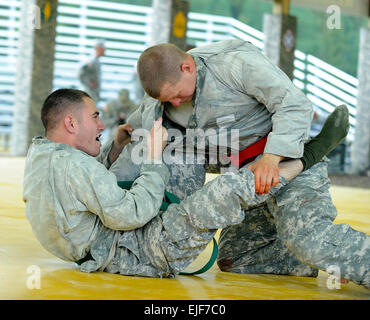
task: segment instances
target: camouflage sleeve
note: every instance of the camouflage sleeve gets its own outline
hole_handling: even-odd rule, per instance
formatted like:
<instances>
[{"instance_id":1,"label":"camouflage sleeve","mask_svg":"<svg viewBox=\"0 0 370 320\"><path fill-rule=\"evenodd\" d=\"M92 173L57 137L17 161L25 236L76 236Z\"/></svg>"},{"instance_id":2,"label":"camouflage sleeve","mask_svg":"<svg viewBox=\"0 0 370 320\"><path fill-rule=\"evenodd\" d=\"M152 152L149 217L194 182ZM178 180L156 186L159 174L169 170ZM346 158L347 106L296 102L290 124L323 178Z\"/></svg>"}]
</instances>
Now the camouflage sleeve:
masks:
<instances>
[{"instance_id":1,"label":"camouflage sleeve","mask_svg":"<svg viewBox=\"0 0 370 320\"><path fill-rule=\"evenodd\" d=\"M136 178L140 171L143 160L140 154L139 150L142 150L143 142L140 137L144 136L146 131L148 133L153 126L154 120L158 118L159 114L156 114L157 110L156 105L161 102L146 95L138 109L131 114L127 119L127 123L135 130L132 134L132 142L125 147L116 161L110 166L110 171L114 173L119 180L132 180Z\"/></svg>"},{"instance_id":2,"label":"camouflage sleeve","mask_svg":"<svg viewBox=\"0 0 370 320\"><path fill-rule=\"evenodd\" d=\"M112 138L108 140L101 149L100 153L96 158L97 161L101 163L108 169L109 169L112 163L110 161L108 156L111 149L112 149L113 143L113 138Z\"/></svg>"},{"instance_id":3,"label":"camouflage sleeve","mask_svg":"<svg viewBox=\"0 0 370 320\"><path fill-rule=\"evenodd\" d=\"M72 160L67 172L68 176L68 185L65 187L74 194L70 199L74 199L76 211L88 211L98 216L103 224L107 227L116 230L129 230L138 228L143 226L158 214L162 201L166 184L169 177L169 173L167 167L163 164L149 163L145 163L142 167L140 175L135 181L130 190L124 190L118 187L115 175L107 170L103 165L91 158L86 158L75 161Z\"/></svg>"},{"instance_id":4,"label":"camouflage sleeve","mask_svg":"<svg viewBox=\"0 0 370 320\"><path fill-rule=\"evenodd\" d=\"M127 123L129 123L131 127L135 128L133 129L142 128L142 117L144 109L144 105L142 104L133 112L130 115L127 120Z\"/></svg>"},{"instance_id":5,"label":"camouflage sleeve","mask_svg":"<svg viewBox=\"0 0 370 320\"><path fill-rule=\"evenodd\" d=\"M313 108L311 103L305 95L297 88L294 85L284 72L271 63L267 58L260 53L256 52L252 52L247 54L243 70L243 74L245 78L243 82L247 93L255 96L257 100L265 105L268 110L272 113L272 131L269 135L264 152L281 155L286 157L297 158L303 156L304 141L308 139L310 127L313 115Z\"/></svg>"},{"instance_id":6,"label":"camouflage sleeve","mask_svg":"<svg viewBox=\"0 0 370 320\"><path fill-rule=\"evenodd\" d=\"M295 87L292 82L285 73L273 64L258 50L246 52L239 52L232 55L232 64L228 71L231 75L232 83L239 90L253 97L259 102L265 105L268 111L272 113L272 131L269 135L265 149L265 153L271 153L293 158L300 158L303 154L304 141L309 138L309 131L313 115L313 109L312 104L302 91Z\"/></svg>"}]
</instances>

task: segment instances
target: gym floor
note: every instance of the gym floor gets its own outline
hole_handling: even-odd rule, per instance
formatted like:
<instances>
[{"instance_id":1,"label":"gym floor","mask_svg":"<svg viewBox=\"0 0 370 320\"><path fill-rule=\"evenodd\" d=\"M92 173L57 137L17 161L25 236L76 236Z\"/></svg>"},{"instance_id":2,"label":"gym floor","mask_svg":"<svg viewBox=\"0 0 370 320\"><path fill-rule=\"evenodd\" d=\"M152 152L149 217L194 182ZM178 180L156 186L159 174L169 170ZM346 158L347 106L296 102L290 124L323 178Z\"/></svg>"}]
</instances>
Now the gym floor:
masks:
<instances>
[{"instance_id":1,"label":"gym floor","mask_svg":"<svg viewBox=\"0 0 370 320\"><path fill-rule=\"evenodd\" d=\"M60 300L88 300L103 299L116 300L120 299L129 300L169 300L230 299L239 300L243 299L306 300L370 300L370 291L353 283L342 284L337 289L331 285L328 274L320 270L318 278L270 275L247 275L221 272L215 264L207 273L196 276L179 276L174 279L158 279L117 275L100 272L88 274L80 272L76 264L63 261L53 256L41 247L32 232L25 215L25 205L22 200L22 192L23 174L25 158L4 156L0 156L0 299L5 300L55 299ZM370 189L332 185L331 190L332 198L338 210L338 216L334 223L348 223L355 229L370 234ZM212 246L211 243L200 256L186 271L195 270L205 264L211 254ZM209 179L214 178L210 174Z\"/></svg>"}]
</instances>

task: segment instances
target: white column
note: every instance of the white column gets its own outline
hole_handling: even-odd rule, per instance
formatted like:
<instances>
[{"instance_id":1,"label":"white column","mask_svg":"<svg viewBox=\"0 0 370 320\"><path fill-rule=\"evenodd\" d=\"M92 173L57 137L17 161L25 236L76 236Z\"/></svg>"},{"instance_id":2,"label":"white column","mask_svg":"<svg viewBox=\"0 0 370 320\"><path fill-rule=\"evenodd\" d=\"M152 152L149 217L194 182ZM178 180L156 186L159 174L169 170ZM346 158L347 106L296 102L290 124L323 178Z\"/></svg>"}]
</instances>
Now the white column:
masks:
<instances>
[{"instance_id":1,"label":"white column","mask_svg":"<svg viewBox=\"0 0 370 320\"><path fill-rule=\"evenodd\" d=\"M21 156L26 154L33 137L39 135L44 135L44 131L41 120L41 109L44 99L51 93L53 85L54 54L56 27L56 21L58 1L54 0L22 0L21 9L21 23L20 30L15 92L14 117L11 145L11 154Z\"/></svg>"},{"instance_id":2,"label":"white column","mask_svg":"<svg viewBox=\"0 0 370 320\"><path fill-rule=\"evenodd\" d=\"M293 78L294 64L294 54L296 42L296 35L297 21L296 17L278 13L279 14L274 13L272 14L264 14L263 20L264 46L264 52L266 56L270 58L270 60L284 71L291 80Z\"/></svg>"},{"instance_id":3,"label":"white column","mask_svg":"<svg viewBox=\"0 0 370 320\"><path fill-rule=\"evenodd\" d=\"M162 43L172 43L176 45L181 49L186 50L186 40L187 20L187 16L189 9L189 4L188 0L153 0L153 11L151 19L151 28L149 46L151 46Z\"/></svg>"},{"instance_id":4,"label":"white column","mask_svg":"<svg viewBox=\"0 0 370 320\"><path fill-rule=\"evenodd\" d=\"M353 173L359 174L363 174L370 171L370 27L366 28L362 28L360 32L360 44L358 64L358 68L357 72L359 81L356 111L356 122L355 139L353 143L351 152L352 168Z\"/></svg>"},{"instance_id":5,"label":"white column","mask_svg":"<svg viewBox=\"0 0 370 320\"><path fill-rule=\"evenodd\" d=\"M151 19L151 26L149 46L152 46L157 44L169 42L170 32L171 20L172 0L153 0L152 5L153 9Z\"/></svg>"}]
</instances>

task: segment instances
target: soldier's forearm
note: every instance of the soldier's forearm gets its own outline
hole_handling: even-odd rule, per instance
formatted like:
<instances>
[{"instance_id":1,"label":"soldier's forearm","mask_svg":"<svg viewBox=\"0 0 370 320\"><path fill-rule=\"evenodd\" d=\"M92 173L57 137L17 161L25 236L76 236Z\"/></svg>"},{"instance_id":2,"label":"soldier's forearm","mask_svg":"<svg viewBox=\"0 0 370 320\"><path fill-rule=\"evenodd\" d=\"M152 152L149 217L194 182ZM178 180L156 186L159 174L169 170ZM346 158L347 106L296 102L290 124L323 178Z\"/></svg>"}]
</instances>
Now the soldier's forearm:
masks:
<instances>
[{"instance_id":1,"label":"soldier's forearm","mask_svg":"<svg viewBox=\"0 0 370 320\"><path fill-rule=\"evenodd\" d=\"M111 164L116 161L116 160L119 156L125 146L126 145L121 145L114 141L111 149L108 156L109 162Z\"/></svg>"}]
</instances>

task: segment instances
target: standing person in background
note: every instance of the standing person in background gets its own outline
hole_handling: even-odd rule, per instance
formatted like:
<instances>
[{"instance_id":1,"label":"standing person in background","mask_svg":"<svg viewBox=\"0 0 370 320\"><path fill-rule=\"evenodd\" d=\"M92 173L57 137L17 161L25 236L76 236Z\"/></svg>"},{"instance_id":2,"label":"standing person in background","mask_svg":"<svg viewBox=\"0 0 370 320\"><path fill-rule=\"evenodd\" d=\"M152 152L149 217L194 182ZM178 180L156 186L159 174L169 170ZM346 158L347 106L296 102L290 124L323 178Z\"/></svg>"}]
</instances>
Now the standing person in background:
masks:
<instances>
[{"instance_id":1,"label":"standing person in background","mask_svg":"<svg viewBox=\"0 0 370 320\"><path fill-rule=\"evenodd\" d=\"M113 138L116 130L117 126L125 123L129 115L137 109L137 105L130 99L130 92L126 89L121 89L118 93L117 99L111 100L103 107L102 112L102 120L108 133L109 138Z\"/></svg>"},{"instance_id":2,"label":"standing person in background","mask_svg":"<svg viewBox=\"0 0 370 320\"><path fill-rule=\"evenodd\" d=\"M101 82L101 66L100 57L104 56L105 52L105 46L103 40L98 40L95 45L95 54L94 58L82 66L79 70L78 77L83 86L84 90L90 95L96 104L97 104L100 98Z\"/></svg>"}]
</instances>

